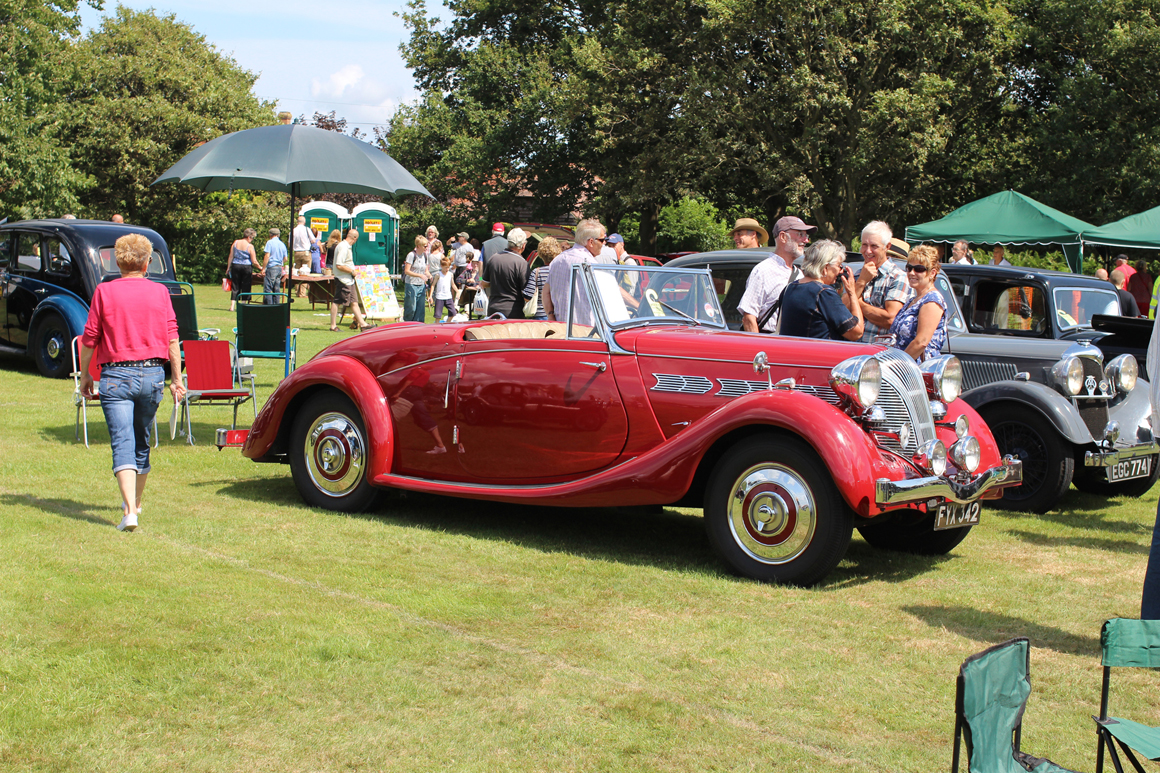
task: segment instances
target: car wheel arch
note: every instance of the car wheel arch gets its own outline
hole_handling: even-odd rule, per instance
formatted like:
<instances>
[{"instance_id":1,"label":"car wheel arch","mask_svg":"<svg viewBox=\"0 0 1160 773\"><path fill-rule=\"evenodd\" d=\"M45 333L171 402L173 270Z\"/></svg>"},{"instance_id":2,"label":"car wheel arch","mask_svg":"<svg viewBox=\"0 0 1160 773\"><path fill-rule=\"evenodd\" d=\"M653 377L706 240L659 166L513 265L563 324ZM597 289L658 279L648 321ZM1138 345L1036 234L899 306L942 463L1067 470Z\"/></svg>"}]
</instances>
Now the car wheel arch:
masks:
<instances>
[{"instance_id":1,"label":"car wheel arch","mask_svg":"<svg viewBox=\"0 0 1160 773\"><path fill-rule=\"evenodd\" d=\"M63 318L68 329L71 338L81 334L87 321L89 310L88 305L70 293L60 293L47 298L36 306L29 322L29 331L34 332L45 317L52 314L57 314Z\"/></svg>"},{"instance_id":2,"label":"car wheel arch","mask_svg":"<svg viewBox=\"0 0 1160 773\"><path fill-rule=\"evenodd\" d=\"M1085 445L1095 442L1076 408L1067 398L1045 385L1034 382L1003 381L985 385L963 393L962 398L976 411L982 414L989 410L1012 405L1031 410L1040 415L1066 440L1075 445Z\"/></svg>"},{"instance_id":3,"label":"car wheel arch","mask_svg":"<svg viewBox=\"0 0 1160 773\"><path fill-rule=\"evenodd\" d=\"M265 451L253 455L262 459L277 457L282 461L288 461L291 431L296 417L301 409L318 395L330 391L341 394L351 401L360 413L368 438L371 476L389 473L393 463L393 447L394 435L391 417L378 382L370 371L361 363L346 357L329 357L310 361L297 369L279 389L291 386L289 393L280 397L277 390L270 401L280 398L277 405L267 405L259 415L259 426L268 407L276 412L272 419L277 422L277 432Z\"/></svg>"},{"instance_id":4,"label":"car wheel arch","mask_svg":"<svg viewBox=\"0 0 1160 773\"><path fill-rule=\"evenodd\" d=\"M680 502L697 507L703 499L709 479L720 460L734 446L758 436L781 437L798 440L809 445L825 465L843 501L859 516L868 516L869 501L854 500L851 495L859 491L872 495L874 485L872 472L868 467L864 474L852 475L854 480L843 485L835 478L835 469L851 474L856 466L824 443L818 442L821 437L832 437L832 433L825 431L817 433L818 437L812 437L785 423L750 423L725 432L712 443L701 456L689 490ZM847 419L849 434L863 435L863 430Z\"/></svg>"}]
</instances>

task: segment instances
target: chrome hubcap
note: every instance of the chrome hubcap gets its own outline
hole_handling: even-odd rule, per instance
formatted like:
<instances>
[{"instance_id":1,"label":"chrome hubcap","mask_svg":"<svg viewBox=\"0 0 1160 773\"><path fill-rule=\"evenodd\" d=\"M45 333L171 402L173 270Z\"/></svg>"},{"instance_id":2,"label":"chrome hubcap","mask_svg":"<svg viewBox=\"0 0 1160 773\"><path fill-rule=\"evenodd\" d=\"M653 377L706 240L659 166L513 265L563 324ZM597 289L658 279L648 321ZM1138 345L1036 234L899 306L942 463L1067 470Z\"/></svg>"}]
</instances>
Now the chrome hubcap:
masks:
<instances>
[{"instance_id":1,"label":"chrome hubcap","mask_svg":"<svg viewBox=\"0 0 1160 773\"><path fill-rule=\"evenodd\" d=\"M46 352L49 358L54 359L59 357L64 347L64 343L59 335L51 335L46 342Z\"/></svg>"},{"instance_id":2,"label":"chrome hubcap","mask_svg":"<svg viewBox=\"0 0 1160 773\"><path fill-rule=\"evenodd\" d=\"M306 435L304 451L307 470L315 486L324 493L336 497L341 497L351 492L363 479L365 474L366 446L361 430L349 417L339 413L327 413L317 418Z\"/></svg>"},{"instance_id":3,"label":"chrome hubcap","mask_svg":"<svg viewBox=\"0 0 1160 773\"><path fill-rule=\"evenodd\" d=\"M782 564L797 558L811 543L816 527L816 504L807 483L791 469L780 464L764 463L748 468L735 482L727 509L730 528L736 543L754 560L768 564Z\"/></svg>"}]
</instances>

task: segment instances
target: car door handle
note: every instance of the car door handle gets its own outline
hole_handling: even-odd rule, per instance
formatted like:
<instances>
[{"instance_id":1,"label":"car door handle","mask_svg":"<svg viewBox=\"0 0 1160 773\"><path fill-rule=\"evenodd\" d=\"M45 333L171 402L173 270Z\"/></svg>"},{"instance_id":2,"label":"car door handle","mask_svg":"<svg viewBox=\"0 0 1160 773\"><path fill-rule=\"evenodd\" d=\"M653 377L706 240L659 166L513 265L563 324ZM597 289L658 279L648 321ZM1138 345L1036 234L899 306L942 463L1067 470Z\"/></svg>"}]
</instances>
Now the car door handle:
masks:
<instances>
[{"instance_id":1,"label":"car door handle","mask_svg":"<svg viewBox=\"0 0 1160 773\"><path fill-rule=\"evenodd\" d=\"M602 362L579 362L580 365L596 368L595 369L600 372L605 372L607 368L606 363Z\"/></svg>"},{"instance_id":2,"label":"car door handle","mask_svg":"<svg viewBox=\"0 0 1160 773\"><path fill-rule=\"evenodd\" d=\"M36 288L32 291L39 294L41 294L47 292L46 288Z\"/></svg>"}]
</instances>

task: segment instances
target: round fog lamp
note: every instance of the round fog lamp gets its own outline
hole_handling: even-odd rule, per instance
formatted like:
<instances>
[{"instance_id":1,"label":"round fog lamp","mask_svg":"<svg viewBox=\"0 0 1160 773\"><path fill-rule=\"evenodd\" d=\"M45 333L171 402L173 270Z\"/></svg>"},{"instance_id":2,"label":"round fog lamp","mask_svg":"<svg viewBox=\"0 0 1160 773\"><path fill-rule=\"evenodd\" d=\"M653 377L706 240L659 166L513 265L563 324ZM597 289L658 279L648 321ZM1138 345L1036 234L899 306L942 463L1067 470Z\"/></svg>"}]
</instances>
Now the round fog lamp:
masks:
<instances>
[{"instance_id":1,"label":"round fog lamp","mask_svg":"<svg viewBox=\"0 0 1160 773\"><path fill-rule=\"evenodd\" d=\"M954 428L955 430L956 438L961 439L967 435L969 431L969 422L968 417L964 414L962 414L956 419Z\"/></svg>"},{"instance_id":2,"label":"round fog lamp","mask_svg":"<svg viewBox=\"0 0 1160 773\"><path fill-rule=\"evenodd\" d=\"M972 436L964 436L953 444L949 452L951 460L957 468L973 473L978 469L981 459L981 448L977 439Z\"/></svg>"},{"instance_id":3,"label":"round fog lamp","mask_svg":"<svg viewBox=\"0 0 1160 773\"><path fill-rule=\"evenodd\" d=\"M926 444L913 458L914 462L920 467L937 476L941 476L946 472L947 450L941 440L935 440Z\"/></svg>"}]
</instances>

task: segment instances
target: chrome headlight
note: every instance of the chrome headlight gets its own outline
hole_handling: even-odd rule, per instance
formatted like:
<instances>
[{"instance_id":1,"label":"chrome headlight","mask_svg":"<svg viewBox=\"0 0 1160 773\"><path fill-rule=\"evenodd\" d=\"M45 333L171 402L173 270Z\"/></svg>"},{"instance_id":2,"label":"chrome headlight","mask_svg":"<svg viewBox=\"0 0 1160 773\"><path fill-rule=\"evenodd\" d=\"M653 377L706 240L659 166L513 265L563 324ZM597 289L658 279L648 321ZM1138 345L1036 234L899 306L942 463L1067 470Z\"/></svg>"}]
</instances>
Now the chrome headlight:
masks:
<instances>
[{"instance_id":1,"label":"chrome headlight","mask_svg":"<svg viewBox=\"0 0 1160 773\"><path fill-rule=\"evenodd\" d=\"M1082 389L1084 378L1083 365L1077 356L1066 356L1052 366L1052 376L1055 386L1066 395L1071 396L1077 395Z\"/></svg>"},{"instance_id":2,"label":"chrome headlight","mask_svg":"<svg viewBox=\"0 0 1160 773\"><path fill-rule=\"evenodd\" d=\"M937 476L941 476L946 472L947 449L940 439L929 442L917 453L912 458L915 464Z\"/></svg>"},{"instance_id":3,"label":"chrome headlight","mask_svg":"<svg viewBox=\"0 0 1160 773\"><path fill-rule=\"evenodd\" d=\"M851 402L861 411L873 405L878 397L881 384L881 372L879 362L872 355L862 355L842 361L832 369L829 381L830 385L839 396Z\"/></svg>"},{"instance_id":4,"label":"chrome headlight","mask_svg":"<svg viewBox=\"0 0 1160 773\"><path fill-rule=\"evenodd\" d=\"M919 365L929 396L948 404L958 398L962 390L962 367L958 358L951 355L944 355L924 362Z\"/></svg>"},{"instance_id":5,"label":"chrome headlight","mask_svg":"<svg viewBox=\"0 0 1160 773\"><path fill-rule=\"evenodd\" d=\"M1126 393L1132 391L1136 386L1139 370L1135 357L1129 354L1123 354L1114 358L1107 366L1106 375L1118 391Z\"/></svg>"},{"instance_id":6,"label":"chrome headlight","mask_svg":"<svg viewBox=\"0 0 1160 773\"><path fill-rule=\"evenodd\" d=\"M978 469L981 459L981 448L977 439L972 436L966 436L961 438L952 445L949 451L950 458L957 468L973 473Z\"/></svg>"},{"instance_id":7,"label":"chrome headlight","mask_svg":"<svg viewBox=\"0 0 1160 773\"><path fill-rule=\"evenodd\" d=\"M969 420L965 414L962 414L956 419L954 427L956 438L961 440L969 433Z\"/></svg>"}]
</instances>

